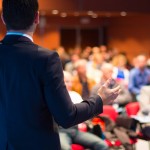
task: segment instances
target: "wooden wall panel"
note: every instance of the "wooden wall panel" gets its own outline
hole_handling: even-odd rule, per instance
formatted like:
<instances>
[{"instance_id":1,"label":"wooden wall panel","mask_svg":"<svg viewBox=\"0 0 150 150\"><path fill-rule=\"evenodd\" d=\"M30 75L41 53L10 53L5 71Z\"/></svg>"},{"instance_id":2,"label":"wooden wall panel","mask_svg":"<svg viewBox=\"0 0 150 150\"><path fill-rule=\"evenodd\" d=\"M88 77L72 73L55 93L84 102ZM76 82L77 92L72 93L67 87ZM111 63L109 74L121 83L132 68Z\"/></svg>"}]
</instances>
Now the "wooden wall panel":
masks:
<instances>
[{"instance_id":1,"label":"wooden wall panel","mask_svg":"<svg viewBox=\"0 0 150 150\"><path fill-rule=\"evenodd\" d=\"M39 0L39 5L41 10L47 10L47 11L56 9L60 11L77 11L79 6L79 1L82 1L80 0Z\"/></svg>"},{"instance_id":2,"label":"wooden wall panel","mask_svg":"<svg viewBox=\"0 0 150 150\"><path fill-rule=\"evenodd\" d=\"M37 30L34 36L34 39L35 43L36 43L42 46L51 50L58 48L60 44L60 33L58 28L50 28L46 30L41 34L39 30Z\"/></svg>"},{"instance_id":3,"label":"wooden wall panel","mask_svg":"<svg viewBox=\"0 0 150 150\"><path fill-rule=\"evenodd\" d=\"M130 60L135 56L139 54L144 53L148 55L150 55L150 16L142 16L140 17L135 17L112 19L109 20L108 31L108 39L109 47L114 47L118 48L119 51L124 51L127 53Z\"/></svg>"},{"instance_id":4,"label":"wooden wall panel","mask_svg":"<svg viewBox=\"0 0 150 150\"><path fill-rule=\"evenodd\" d=\"M76 26L80 27L81 26L87 28L91 27L106 26L107 32L108 47L114 47L118 48L119 51L125 51L130 59L130 60L135 56L138 54L143 53L150 54L150 15L139 15L141 16L133 17L117 17L105 19L97 19L89 24L87 25L80 24L79 19L67 18L55 18L51 18L47 19L45 28L41 31L40 27L38 27L34 36L34 41L38 44L47 48L52 49L57 48L60 44L60 28L62 27L66 27ZM4 26L0 20L0 40L4 36L6 31Z\"/></svg>"}]
</instances>

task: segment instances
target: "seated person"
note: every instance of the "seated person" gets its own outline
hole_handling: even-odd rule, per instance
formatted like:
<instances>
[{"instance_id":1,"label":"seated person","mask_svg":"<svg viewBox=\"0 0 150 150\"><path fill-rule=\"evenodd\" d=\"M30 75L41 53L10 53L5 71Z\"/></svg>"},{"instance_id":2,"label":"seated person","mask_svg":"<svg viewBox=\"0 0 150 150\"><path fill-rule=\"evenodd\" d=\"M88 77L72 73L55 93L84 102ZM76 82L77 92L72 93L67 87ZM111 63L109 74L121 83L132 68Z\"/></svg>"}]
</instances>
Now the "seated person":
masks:
<instances>
[{"instance_id":1,"label":"seated person","mask_svg":"<svg viewBox=\"0 0 150 150\"><path fill-rule=\"evenodd\" d=\"M136 67L131 70L130 73L129 79L129 83L128 87L130 92L132 93L134 98L138 101L139 100L139 96L141 88L146 85L150 85L150 68L149 70L146 66L147 64L147 60L145 56L143 55L139 55L138 57L137 55L135 62L136 60Z\"/></svg>"},{"instance_id":2,"label":"seated person","mask_svg":"<svg viewBox=\"0 0 150 150\"><path fill-rule=\"evenodd\" d=\"M75 91L80 94L83 99L85 99L89 98L90 92L90 91L95 84L95 81L87 76L87 61L83 59L79 60L79 61L75 63L75 67L76 71L77 74L73 76L72 89L74 91Z\"/></svg>"},{"instance_id":3,"label":"seated person","mask_svg":"<svg viewBox=\"0 0 150 150\"><path fill-rule=\"evenodd\" d=\"M79 131L77 126L76 126L66 129L60 127L59 132L61 145L61 149L64 150L71 150L71 145L72 143L79 144L87 148L89 148L93 150L108 150L108 148L106 144L102 139L95 135L91 133L87 132L83 132ZM73 102L74 103L79 103L83 101L80 95L77 93L73 91L71 91L72 85L72 81L71 74L68 73L70 72L64 72L64 80L68 91Z\"/></svg>"},{"instance_id":4,"label":"seated person","mask_svg":"<svg viewBox=\"0 0 150 150\"><path fill-rule=\"evenodd\" d=\"M150 115L150 86L143 86L141 89L140 93L139 98L140 109L138 114L141 115Z\"/></svg>"},{"instance_id":5,"label":"seated person","mask_svg":"<svg viewBox=\"0 0 150 150\"><path fill-rule=\"evenodd\" d=\"M121 91L119 95L114 102L119 105L122 106L126 105L127 103L131 102L132 98L130 92L129 92L127 87L125 86L124 82L121 81L123 80L116 80L114 79L110 86L110 88L112 88L118 85L119 84L121 88ZM110 78L112 78L113 72L113 65L109 63L105 63L101 66L102 76L100 82L100 83L94 86L91 91L91 96L96 95L98 90L99 86L104 84L104 82L105 82Z\"/></svg>"},{"instance_id":6,"label":"seated person","mask_svg":"<svg viewBox=\"0 0 150 150\"><path fill-rule=\"evenodd\" d=\"M123 85L124 83L127 87L129 80L129 71L126 66L127 64L127 60L126 56L123 55L123 54L119 54L117 55L113 58L112 63L114 67L113 72L113 78L119 80L123 81L122 82Z\"/></svg>"},{"instance_id":7,"label":"seated person","mask_svg":"<svg viewBox=\"0 0 150 150\"><path fill-rule=\"evenodd\" d=\"M75 54L72 54L71 57L71 61L67 63L66 63L65 67L65 71L67 71L71 73L71 74L75 74L75 63L80 60L80 59L79 55Z\"/></svg>"}]
</instances>

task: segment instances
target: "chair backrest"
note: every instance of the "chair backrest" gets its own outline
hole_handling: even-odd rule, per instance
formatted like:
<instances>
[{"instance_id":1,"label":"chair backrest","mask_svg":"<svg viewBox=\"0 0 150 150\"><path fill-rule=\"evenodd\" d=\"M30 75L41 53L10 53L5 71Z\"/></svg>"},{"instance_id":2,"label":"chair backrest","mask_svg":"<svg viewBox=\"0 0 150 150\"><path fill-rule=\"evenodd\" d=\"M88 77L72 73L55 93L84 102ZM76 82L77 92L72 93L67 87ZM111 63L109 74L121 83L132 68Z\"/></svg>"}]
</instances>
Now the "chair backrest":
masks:
<instances>
[{"instance_id":1,"label":"chair backrest","mask_svg":"<svg viewBox=\"0 0 150 150\"><path fill-rule=\"evenodd\" d=\"M126 112L128 116L135 115L137 114L140 108L139 102L132 102L130 103L129 103L125 106Z\"/></svg>"},{"instance_id":2,"label":"chair backrest","mask_svg":"<svg viewBox=\"0 0 150 150\"><path fill-rule=\"evenodd\" d=\"M84 147L80 145L76 144L72 144L72 150L84 150Z\"/></svg>"},{"instance_id":3,"label":"chair backrest","mask_svg":"<svg viewBox=\"0 0 150 150\"><path fill-rule=\"evenodd\" d=\"M84 122L79 124L78 125L78 130L83 132L87 132L87 126Z\"/></svg>"},{"instance_id":4,"label":"chair backrest","mask_svg":"<svg viewBox=\"0 0 150 150\"><path fill-rule=\"evenodd\" d=\"M118 115L118 114L114 108L112 107L114 106L108 105L104 105L103 108L103 113L99 115L108 116L109 117L114 121L116 121L116 119Z\"/></svg>"}]
</instances>

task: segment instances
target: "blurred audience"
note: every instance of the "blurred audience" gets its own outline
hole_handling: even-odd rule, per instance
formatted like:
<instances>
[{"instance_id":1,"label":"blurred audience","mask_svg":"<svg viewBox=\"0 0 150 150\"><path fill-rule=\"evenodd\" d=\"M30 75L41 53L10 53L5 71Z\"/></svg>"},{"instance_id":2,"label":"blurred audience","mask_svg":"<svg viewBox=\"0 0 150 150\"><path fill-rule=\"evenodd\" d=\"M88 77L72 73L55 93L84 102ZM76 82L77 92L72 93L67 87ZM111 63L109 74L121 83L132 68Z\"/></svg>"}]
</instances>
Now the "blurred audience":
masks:
<instances>
[{"instance_id":1,"label":"blurred audience","mask_svg":"<svg viewBox=\"0 0 150 150\"><path fill-rule=\"evenodd\" d=\"M87 148L89 148L93 150L108 150L108 148L104 141L99 137L91 133L87 132L82 132L78 130L78 126L76 126L66 129L60 127L59 132L60 139L61 145L61 149L64 150L71 150L71 144L75 143L78 144L79 144ZM64 72L64 80L65 84L70 96L73 103L79 103L83 101L83 100L79 94L74 91L72 91L72 77L70 73L65 71Z\"/></svg>"},{"instance_id":2,"label":"blurred audience","mask_svg":"<svg viewBox=\"0 0 150 150\"><path fill-rule=\"evenodd\" d=\"M56 49L56 50L61 60L63 68L64 68L67 62L69 62L70 57L69 56L66 52L64 48L64 47L61 46Z\"/></svg>"},{"instance_id":3,"label":"blurred audience","mask_svg":"<svg viewBox=\"0 0 150 150\"><path fill-rule=\"evenodd\" d=\"M77 74L74 76L73 81L73 85L72 89L80 94L83 98L84 99L88 98L90 93L90 91L95 84L95 81L89 78L88 79L87 72L87 61L85 59L81 59L79 60L75 63L75 67Z\"/></svg>"},{"instance_id":4,"label":"blurred audience","mask_svg":"<svg viewBox=\"0 0 150 150\"><path fill-rule=\"evenodd\" d=\"M145 116L149 115L150 117L150 86L143 86L140 91L139 97L139 101L140 107L139 115L145 115Z\"/></svg>"},{"instance_id":5,"label":"blurred audience","mask_svg":"<svg viewBox=\"0 0 150 150\"><path fill-rule=\"evenodd\" d=\"M150 85L150 69L149 69L145 66L147 66L147 60L145 55L138 55L136 58L135 63L135 67L130 71L129 84L128 86L130 91L133 95L133 98L134 96L135 100L139 100L138 97L140 93L141 88L146 85Z\"/></svg>"},{"instance_id":6,"label":"blurred audience","mask_svg":"<svg viewBox=\"0 0 150 150\"><path fill-rule=\"evenodd\" d=\"M147 62L147 66L150 70L150 58L148 58Z\"/></svg>"},{"instance_id":7,"label":"blurred audience","mask_svg":"<svg viewBox=\"0 0 150 150\"><path fill-rule=\"evenodd\" d=\"M92 54L100 53L100 48L98 47L93 47L92 50Z\"/></svg>"},{"instance_id":8,"label":"blurred audience","mask_svg":"<svg viewBox=\"0 0 150 150\"><path fill-rule=\"evenodd\" d=\"M96 83L98 83L101 75L102 74L100 70L101 66L104 62L101 54L99 52L97 53L93 53L90 61L87 62L87 76L92 79L95 80Z\"/></svg>"},{"instance_id":9,"label":"blurred audience","mask_svg":"<svg viewBox=\"0 0 150 150\"><path fill-rule=\"evenodd\" d=\"M99 49L100 47L100 52L104 61L109 62L111 59L111 51L106 48L108 47L104 45L100 45Z\"/></svg>"},{"instance_id":10,"label":"blurred audience","mask_svg":"<svg viewBox=\"0 0 150 150\"><path fill-rule=\"evenodd\" d=\"M82 58L87 60L88 61L90 56L92 53L92 48L89 46L87 46L83 51L81 55Z\"/></svg>"},{"instance_id":11,"label":"blurred audience","mask_svg":"<svg viewBox=\"0 0 150 150\"><path fill-rule=\"evenodd\" d=\"M73 103L79 103L90 96L97 95L97 92L100 86L104 84L109 78L113 78L112 83L111 81L110 89L115 87L119 84L121 88L120 94L117 98L112 105L119 113L124 114L125 105L133 101L139 101L140 107L139 115L150 115L150 57L148 60L145 55L140 55L136 57L131 60L133 65L134 66L130 65L130 64L126 56L126 53L122 52L119 53L118 49L115 48L109 49L105 45L101 45L98 47L91 47L87 46L83 51L80 46L70 50L68 55L63 47L59 47L57 51L62 61L63 67L65 69L64 74L64 78L66 86ZM85 148L89 148L93 150L107 150L108 148L104 141L99 137L92 133L86 132L80 132L77 125L73 127L68 129L64 129L60 127L60 138L62 150L71 150L71 144L75 143L84 146Z\"/></svg>"},{"instance_id":12,"label":"blurred audience","mask_svg":"<svg viewBox=\"0 0 150 150\"><path fill-rule=\"evenodd\" d=\"M138 99L139 95L142 97L140 93L142 87L145 86L150 85L150 69L148 68L150 65L150 57L148 60L144 55L140 55L132 59L134 67L133 69L132 66L131 66L124 52L119 53L118 49L115 48L109 49L105 45L101 45L98 47L90 47L88 46L82 51L81 47L75 47L75 48L71 50L71 54L68 55L63 47L59 47L58 50L57 50L63 63L62 64L66 71L70 72L73 76L73 84L72 86L73 90L80 94L83 98L86 98L90 96L88 95L92 95L97 93L97 88L98 84L103 84L108 78L112 77L114 80L110 88L115 87L118 83L122 88L122 90L115 102L120 105L123 106L127 104L128 102L140 100L143 98Z\"/></svg>"},{"instance_id":13,"label":"blurred audience","mask_svg":"<svg viewBox=\"0 0 150 150\"><path fill-rule=\"evenodd\" d=\"M129 71L126 67L127 62L127 58L122 54L117 54L119 55L114 56L113 60L112 58L112 63L114 66L113 78L116 79L123 84L127 86L128 86L129 78Z\"/></svg>"},{"instance_id":14,"label":"blurred audience","mask_svg":"<svg viewBox=\"0 0 150 150\"><path fill-rule=\"evenodd\" d=\"M75 54L72 54L70 57L71 61L67 63L66 64L65 66L65 70L71 73L71 74L75 74L75 63L80 59L79 55Z\"/></svg>"},{"instance_id":15,"label":"blurred audience","mask_svg":"<svg viewBox=\"0 0 150 150\"><path fill-rule=\"evenodd\" d=\"M128 92L128 88L125 85L120 82L118 83L119 82L115 79L114 79L110 86L110 88L116 87L119 84L121 87L121 91L119 95L115 101L114 103L118 104L119 106L123 106L132 101L132 98L129 91ZM112 68L114 68L112 64L108 63L104 63L101 68L102 73L102 77L101 78L100 83L96 84L92 89L91 92L91 96L95 95L96 93L97 95L97 91L99 86L104 84L106 81L107 80L111 78L112 78L113 72L114 69Z\"/></svg>"}]
</instances>

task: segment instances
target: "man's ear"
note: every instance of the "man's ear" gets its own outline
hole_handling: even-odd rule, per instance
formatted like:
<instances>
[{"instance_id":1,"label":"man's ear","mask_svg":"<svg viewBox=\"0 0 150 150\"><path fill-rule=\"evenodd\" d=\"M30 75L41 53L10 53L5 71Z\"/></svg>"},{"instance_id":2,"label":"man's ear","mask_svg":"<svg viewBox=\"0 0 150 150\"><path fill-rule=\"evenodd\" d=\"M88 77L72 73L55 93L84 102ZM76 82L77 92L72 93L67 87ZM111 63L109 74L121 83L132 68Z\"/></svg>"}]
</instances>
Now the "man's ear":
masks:
<instances>
[{"instance_id":1,"label":"man's ear","mask_svg":"<svg viewBox=\"0 0 150 150\"><path fill-rule=\"evenodd\" d=\"M6 25L5 21L4 20L3 13L1 13L1 18L4 25Z\"/></svg>"},{"instance_id":2,"label":"man's ear","mask_svg":"<svg viewBox=\"0 0 150 150\"><path fill-rule=\"evenodd\" d=\"M38 11L35 16L34 22L35 24L39 24L39 11Z\"/></svg>"}]
</instances>

